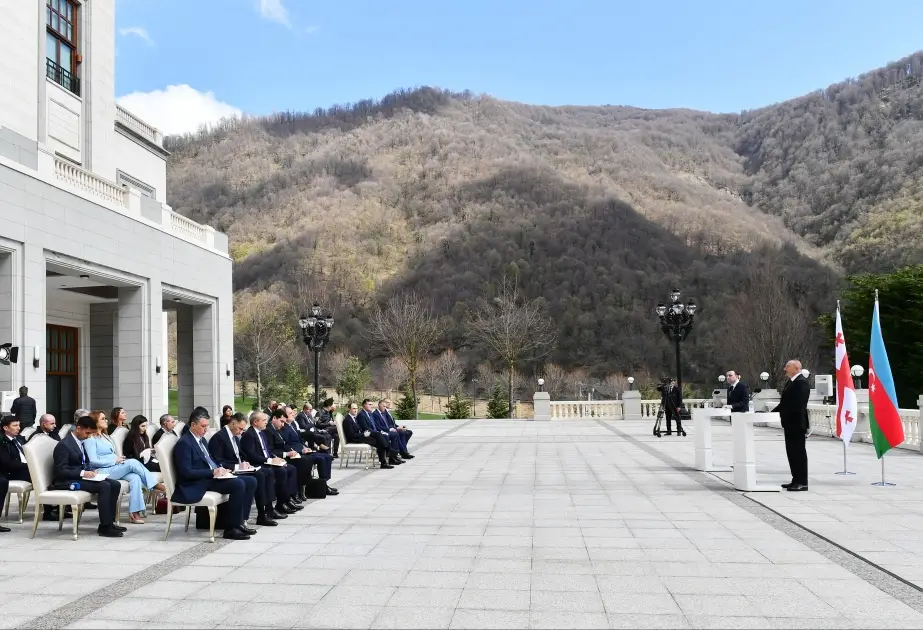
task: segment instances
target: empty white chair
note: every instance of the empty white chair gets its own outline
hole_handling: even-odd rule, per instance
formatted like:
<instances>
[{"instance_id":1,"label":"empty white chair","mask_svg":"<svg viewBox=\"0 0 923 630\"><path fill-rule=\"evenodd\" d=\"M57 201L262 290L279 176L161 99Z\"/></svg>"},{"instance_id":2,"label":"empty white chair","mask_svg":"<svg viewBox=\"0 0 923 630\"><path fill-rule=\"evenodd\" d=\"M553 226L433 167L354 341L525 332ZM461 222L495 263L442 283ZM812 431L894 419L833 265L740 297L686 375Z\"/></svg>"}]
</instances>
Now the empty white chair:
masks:
<instances>
[{"instance_id":1,"label":"empty white chair","mask_svg":"<svg viewBox=\"0 0 923 630\"><path fill-rule=\"evenodd\" d=\"M63 440L69 433L72 430L73 426L72 424L68 424L66 423L61 426L59 430L59 437Z\"/></svg>"},{"instance_id":2,"label":"empty white chair","mask_svg":"<svg viewBox=\"0 0 923 630\"><path fill-rule=\"evenodd\" d=\"M210 542L215 542L215 527L217 515L217 506L227 501L229 496L207 490L201 501L191 504L173 503L172 498L176 482L176 475L173 457L173 451L178 440L175 436L167 434L160 439L155 447L155 452L160 463L163 480L166 490L167 505L166 514L167 520L164 541L168 538L171 526L174 505L186 506L186 518L185 529L187 533L192 513L195 507L205 507L209 510L210 523L209 538Z\"/></svg>"},{"instance_id":3,"label":"empty white chair","mask_svg":"<svg viewBox=\"0 0 923 630\"><path fill-rule=\"evenodd\" d=\"M159 425L153 422L148 422L148 426L146 432L148 439L152 441L154 436L159 429Z\"/></svg>"},{"instance_id":4,"label":"empty white chair","mask_svg":"<svg viewBox=\"0 0 923 630\"><path fill-rule=\"evenodd\" d=\"M65 506L71 506L73 511L73 540L77 540L80 517L85 504L90 502L93 494L82 490L48 490L53 478L53 451L58 442L47 436L37 436L25 445L24 449L35 495L35 513L33 530L31 538L34 538L43 513L42 506L47 505L55 505L59 507L59 532L63 529Z\"/></svg>"},{"instance_id":5,"label":"empty white chair","mask_svg":"<svg viewBox=\"0 0 923 630\"><path fill-rule=\"evenodd\" d=\"M373 446L363 443L347 443L343 429L343 414L337 413L334 419L339 439L340 448L339 452L340 466L342 468L345 460L347 469L349 464L349 455L355 454L357 462L361 462L364 455L368 454L368 459L366 462L366 471L371 466Z\"/></svg>"},{"instance_id":6,"label":"empty white chair","mask_svg":"<svg viewBox=\"0 0 923 630\"><path fill-rule=\"evenodd\" d=\"M128 429L125 427L118 427L109 436L114 446L116 455L120 456L124 456L123 450L124 442L128 433Z\"/></svg>"},{"instance_id":7,"label":"empty white chair","mask_svg":"<svg viewBox=\"0 0 923 630\"><path fill-rule=\"evenodd\" d=\"M18 495L19 513L19 524L23 524L24 511L29 499L30 494L33 490L33 486L30 482L17 480L10 480L8 490L3 508L6 519L9 520L9 507L12 494Z\"/></svg>"},{"instance_id":8,"label":"empty white chair","mask_svg":"<svg viewBox=\"0 0 923 630\"><path fill-rule=\"evenodd\" d=\"M36 426L25 427L20 433L20 437L24 440L27 440L36 430Z\"/></svg>"}]
</instances>

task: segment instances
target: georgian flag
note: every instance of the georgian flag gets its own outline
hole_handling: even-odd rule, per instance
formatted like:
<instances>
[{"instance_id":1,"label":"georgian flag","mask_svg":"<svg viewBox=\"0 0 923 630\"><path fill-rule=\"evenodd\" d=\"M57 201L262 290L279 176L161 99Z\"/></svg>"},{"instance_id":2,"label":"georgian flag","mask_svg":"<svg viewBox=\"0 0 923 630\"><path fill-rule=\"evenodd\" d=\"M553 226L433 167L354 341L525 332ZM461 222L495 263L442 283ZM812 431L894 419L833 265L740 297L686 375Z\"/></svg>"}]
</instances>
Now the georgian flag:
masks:
<instances>
[{"instance_id":1,"label":"georgian flag","mask_svg":"<svg viewBox=\"0 0 923 630\"><path fill-rule=\"evenodd\" d=\"M836 421L836 429L838 437L848 444L855 429L858 413L857 400L845 343L839 307L838 304L836 315L836 330L835 343L837 400Z\"/></svg>"}]
</instances>

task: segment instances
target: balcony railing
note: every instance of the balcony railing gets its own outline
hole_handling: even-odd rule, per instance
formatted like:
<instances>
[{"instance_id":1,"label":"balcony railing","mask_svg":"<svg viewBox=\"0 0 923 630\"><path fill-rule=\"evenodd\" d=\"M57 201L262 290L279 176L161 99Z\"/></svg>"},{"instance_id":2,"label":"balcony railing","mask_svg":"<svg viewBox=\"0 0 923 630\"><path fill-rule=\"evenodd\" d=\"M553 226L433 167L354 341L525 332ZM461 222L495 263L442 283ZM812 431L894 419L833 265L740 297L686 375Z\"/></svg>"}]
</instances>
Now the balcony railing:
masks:
<instances>
[{"instance_id":1,"label":"balcony railing","mask_svg":"<svg viewBox=\"0 0 923 630\"><path fill-rule=\"evenodd\" d=\"M50 59L46 59L46 77L66 89L78 96L80 95L80 79L72 74L70 71L63 68Z\"/></svg>"},{"instance_id":2,"label":"balcony railing","mask_svg":"<svg viewBox=\"0 0 923 630\"><path fill-rule=\"evenodd\" d=\"M132 131L145 140L154 144L159 147L162 147L163 139L163 135L158 129L147 123L119 105L116 106L116 121Z\"/></svg>"},{"instance_id":3,"label":"balcony railing","mask_svg":"<svg viewBox=\"0 0 923 630\"><path fill-rule=\"evenodd\" d=\"M126 208L128 204L127 197L129 189L109 181L58 156L54 156L54 174L57 179L90 195L105 200L122 208Z\"/></svg>"}]
</instances>

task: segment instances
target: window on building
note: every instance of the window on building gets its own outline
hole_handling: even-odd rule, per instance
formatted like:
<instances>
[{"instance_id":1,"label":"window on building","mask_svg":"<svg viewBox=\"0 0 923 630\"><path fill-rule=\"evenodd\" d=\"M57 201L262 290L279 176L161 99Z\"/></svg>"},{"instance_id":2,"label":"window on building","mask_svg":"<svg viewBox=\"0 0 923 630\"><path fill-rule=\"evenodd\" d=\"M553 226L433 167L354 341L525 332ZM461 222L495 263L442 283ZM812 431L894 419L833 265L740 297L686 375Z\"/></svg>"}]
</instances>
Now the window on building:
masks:
<instances>
[{"instance_id":1,"label":"window on building","mask_svg":"<svg viewBox=\"0 0 923 630\"><path fill-rule=\"evenodd\" d=\"M46 75L56 83L76 94L80 94L79 81L77 77L78 39L78 4L73 0L46 0Z\"/></svg>"},{"instance_id":2,"label":"window on building","mask_svg":"<svg viewBox=\"0 0 923 630\"><path fill-rule=\"evenodd\" d=\"M120 170L117 170L117 184L134 189L141 195L154 199L156 198L156 192L155 188L143 182Z\"/></svg>"}]
</instances>

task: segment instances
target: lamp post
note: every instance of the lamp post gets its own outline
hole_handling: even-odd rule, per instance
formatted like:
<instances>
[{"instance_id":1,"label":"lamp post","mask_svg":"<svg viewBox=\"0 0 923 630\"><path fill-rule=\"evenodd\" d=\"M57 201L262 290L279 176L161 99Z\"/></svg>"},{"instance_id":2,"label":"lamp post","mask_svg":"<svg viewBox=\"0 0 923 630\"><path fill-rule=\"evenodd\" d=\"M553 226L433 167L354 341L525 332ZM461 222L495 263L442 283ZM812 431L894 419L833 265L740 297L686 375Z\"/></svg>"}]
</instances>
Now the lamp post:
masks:
<instances>
[{"instance_id":1,"label":"lamp post","mask_svg":"<svg viewBox=\"0 0 923 630\"><path fill-rule=\"evenodd\" d=\"M854 365L850 371L859 383L858 389L862 389L862 375L865 374L865 368L858 364Z\"/></svg>"},{"instance_id":2,"label":"lamp post","mask_svg":"<svg viewBox=\"0 0 923 630\"><path fill-rule=\"evenodd\" d=\"M541 378L538 378L537 382L539 386L539 391L544 393L544 389L545 379Z\"/></svg>"},{"instance_id":3,"label":"lamp post","mask_svg":"<svg viewBox=\"0 0 923 630\"><path fill-rule=\"evenodd\" d=\"M681 293L678 288L674 288L671 293L671 304L668 306L661 302L656 308L656 312L659 318L662 332L675 344L676 368L676 380L679 393L679 406L682 406L682 379L680 343L685 340L692 328L694 317L698 308L693 299L689 299L685 305L680 301Z\"/></svg>"},{"instance_id":4,"label":"lamp post","mask_svg":"<svg viewBox=\"0 0 923 630\"><path fill-rule=\"evenodd\" d=\"M770 376L768 372L764 371L760 373L759 377L763 384L761 388L766 389L768 386L768 381Z\"/></svg>"},{"instance_id":5,"label":"lamp post","mask_svg":"<svg viewBox=\"0 0 923 630\"><path fill-rule=\"evenodd\" d=\"M314 403L315 409L321 405L319 389L319 352L327 345L334 322L332 314L323 315L320 305L315 302L311 309L310 317L300 316L299 325L304 343L314 355Z\"/></svg>"},{"instance_id":6,"label":"lamp post","mask_svg":"<svg viewBox=\"0 0 923 630\"><path fill-rule=\"evenodd\" d=\"M630 391L633 390L633 385L635 381L634 377L630 375L627 379Z\"/></svg>"},{"instance_id":7,"label":"lamp post","mask_svg":"<svg viewBox=\"0 0 923 630\"><path fill-rule=\"evenodd\" d=\"M720 374L717 380L718 380L723 386L726 381L726 376L722 374L721 376Z\"/></svg>"}]
</instances>

